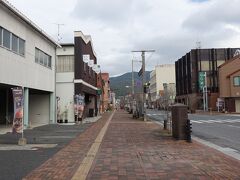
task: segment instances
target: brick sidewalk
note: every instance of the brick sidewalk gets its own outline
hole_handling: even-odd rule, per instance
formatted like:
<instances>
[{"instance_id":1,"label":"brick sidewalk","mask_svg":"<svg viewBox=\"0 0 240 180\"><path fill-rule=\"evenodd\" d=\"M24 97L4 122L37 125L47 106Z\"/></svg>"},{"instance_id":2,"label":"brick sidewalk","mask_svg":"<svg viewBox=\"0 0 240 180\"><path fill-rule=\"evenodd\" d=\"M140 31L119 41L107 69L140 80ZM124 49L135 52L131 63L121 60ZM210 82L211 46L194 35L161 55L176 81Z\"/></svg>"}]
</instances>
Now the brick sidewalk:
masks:
<instances>
[{"instance_id":1,"label":"brick sidewalk","mask_svg":"<svg viewBox=\"0 0 240 180\"><path fill-rule=\"evenodd\" d=\"M207 147L196 142L190 144L183 141L175 141L168 135L161 130L162 128L154 123L150 122L143 122L131 119L129 114L121 112L117 112L113 118L97 156L87 179L124 179L184 179L240 179L240 162L230 158L215 150Z\"/></svg>"},{"instance_id":2,"label":"brick sidewalk","mask_svg":"<svg viewBox=\"0 0 240 180\"><path fill-rule=\"evenodd\" d=\"M73 140L64 148L57 153L51 158L39 167L26 176L24 179L35 180L33 179L52 180L54 179L59 180L65 180L71 179L74 174L78 168L81 162L84 158L89 149L97 136L101 129L104 125L111 114L112 113L105 113L100 120L99 120Z\"/></svg>"},{"instance_id":3,"label":"brick sidewalk","mask_svg":"<svg viewBox=\"0 0 240 180\"><path fill-rule=\"evenodd\" d=\"M190 144L183 141L174 141L168 134L163 132L160 126L151 122L143 122L139 120L133 120L130 115L122 111L117 111L112 120L105 135L102 143L88 175L87 179L138 179L227 179L240 179L240 162L229 157L213 149L207 147L196 142ZM44 164L29 174L25 179L70 179L74 175L93 142L111 114L104 114L102 119L95 123L87 130L74 140L67 146L56 154Z\"/></svg>"}]
</instances>

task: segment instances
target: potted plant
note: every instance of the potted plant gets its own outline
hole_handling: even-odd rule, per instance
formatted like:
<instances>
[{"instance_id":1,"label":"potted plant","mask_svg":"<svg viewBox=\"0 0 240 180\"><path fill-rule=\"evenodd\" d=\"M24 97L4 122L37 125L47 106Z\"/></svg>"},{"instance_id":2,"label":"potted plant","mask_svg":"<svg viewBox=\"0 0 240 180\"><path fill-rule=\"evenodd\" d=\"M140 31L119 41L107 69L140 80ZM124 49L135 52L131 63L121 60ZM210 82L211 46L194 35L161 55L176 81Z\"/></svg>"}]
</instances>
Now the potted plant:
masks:
<instances>
[{"instance_id":1,"label":"potted plant","mask_svg":"<svg viewBox=\"0 0 240 180\"><path fill-rule=\"evenodd\" d=\"M60 118L59 123L63 123L63 112L60 116Z\"/></svg>"},{"instance_id":2,"label":"potted plant","mask_svg":"<svg viewBox=\"0 0 240 180\"><path fill-rule=\"evenodd\" d=\"M66 105L65 107L64 115L65 117L64 122L67 123L68 123L68 109Z\"/></svg>"}]
</instances>

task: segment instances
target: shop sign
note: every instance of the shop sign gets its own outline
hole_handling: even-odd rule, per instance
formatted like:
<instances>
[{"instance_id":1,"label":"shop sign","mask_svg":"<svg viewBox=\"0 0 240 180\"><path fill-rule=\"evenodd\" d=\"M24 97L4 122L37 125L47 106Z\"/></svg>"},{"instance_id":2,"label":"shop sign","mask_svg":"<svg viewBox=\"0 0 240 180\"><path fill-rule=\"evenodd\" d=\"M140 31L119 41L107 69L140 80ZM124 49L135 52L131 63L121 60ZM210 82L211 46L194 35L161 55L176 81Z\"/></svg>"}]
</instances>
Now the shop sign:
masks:
<instances>
[{"instance_id":1,"label":"shop sign","mask_svg":"<svg viewBox=\"0 0 240 180\"><path fill-rule=\"evenodd\" d=\"M199 89L202 90L205 85L205 76L206 72L199 72Z\"/></svg>"},{"instance_id":2,"label":"shop sign","mask_svg":"<svg viewBox=\"0 0 240 180\"><path fill-rule=\"evenodd\" d=\"M90 60L90 55L88 54L84 54L83 57L83 62L88 63Z\"/></svg>"}]
</instances>

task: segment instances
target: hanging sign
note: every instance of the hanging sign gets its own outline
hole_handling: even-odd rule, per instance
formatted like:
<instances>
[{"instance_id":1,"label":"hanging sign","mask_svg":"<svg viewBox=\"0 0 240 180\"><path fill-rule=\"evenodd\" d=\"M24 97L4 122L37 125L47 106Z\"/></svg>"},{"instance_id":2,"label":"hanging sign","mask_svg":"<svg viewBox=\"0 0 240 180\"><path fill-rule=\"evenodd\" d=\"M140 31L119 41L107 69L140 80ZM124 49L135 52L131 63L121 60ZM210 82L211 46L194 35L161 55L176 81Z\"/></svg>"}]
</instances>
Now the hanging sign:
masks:
<instances>
[{"instance_id":1,"label":"hanging sign","mask_svg":"<svg viewBox=\"0 0 240 180\"><path fill-rule=\"evenodd\" d=\"M84 54L83 57L83 62L88 63L90 60L90 55L88 54Z\"/></svg>"},{"instance_id":2,"label":"hanging sign","mask_svg":"<svg viewBox=\"0 0 240 180\"><path fill-rule=\"evenodd\" d=\"M94 60L89 60L88 62L88 66L91 67L95 66L94 65Z\"/></svg>"},{"instance_id":3,"label":"hanging sign","mask_svg":"<svg viewBox=\"0 0 240 180\"><path fill-rule=\"evenodd\" d=\"M199 89L202 90L205 85L205 75L206 77L205 72L199 72Z\"/></svg>"},{"instance_id":4,"label":"hanging sign","mask_svg":"<svg viewBox=\"0 0 240 180\"><path fill-rule=\"evenodd\" d=\"M92 68L95 73L99 74L100 72L100 65L94 64L93 68Z\"/></svg>"},{"instance_id":5,"label":"hanging sign","mask_svg":"<svg viewBox=\"0 0 240 180\"><path fill-rule=\"evenodd\" d=\"M94 64L92 68L94 72L95 71L98 69L98 65L96 64Z\"/></svg>"},{"instance_id":6,"label":"hanging sign","mask_svg":"<svg viewBox=\"0 0 240 180\"><path fill-rule=\"evenodd\" d=\"M14 115L12 131L14 133L22 133L23 131L23 102L24 104L23 99L23 88L13 88L12 90L13 94L14 108Z\"/></svg>"}]
</instances>

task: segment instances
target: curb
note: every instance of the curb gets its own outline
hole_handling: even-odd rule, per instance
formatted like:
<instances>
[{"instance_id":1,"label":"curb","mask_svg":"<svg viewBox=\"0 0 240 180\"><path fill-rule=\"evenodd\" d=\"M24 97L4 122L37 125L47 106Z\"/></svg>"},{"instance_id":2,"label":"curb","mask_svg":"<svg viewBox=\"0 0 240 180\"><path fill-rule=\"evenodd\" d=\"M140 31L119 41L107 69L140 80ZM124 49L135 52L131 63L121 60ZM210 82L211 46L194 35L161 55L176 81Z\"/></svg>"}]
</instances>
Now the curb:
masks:
<instances>
[{"instance_id":1,"label":"curb","mask_svg":"<svg viewBox=\"0 0 240 180\"><path fill-rule=\"evenodd\" d=\"M228 156L230 156L230 157L240 161L240 152L237 150L227 147L222 147L205 140L204 140L192 135L192 139L195 141L196 141L201 144L207 146L216 150ZM163 123L159 122L148 117L149 119L150 120L156 124L161 125L159 126L163 126Z\"/></svg>"}]
</instances>

